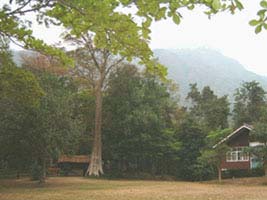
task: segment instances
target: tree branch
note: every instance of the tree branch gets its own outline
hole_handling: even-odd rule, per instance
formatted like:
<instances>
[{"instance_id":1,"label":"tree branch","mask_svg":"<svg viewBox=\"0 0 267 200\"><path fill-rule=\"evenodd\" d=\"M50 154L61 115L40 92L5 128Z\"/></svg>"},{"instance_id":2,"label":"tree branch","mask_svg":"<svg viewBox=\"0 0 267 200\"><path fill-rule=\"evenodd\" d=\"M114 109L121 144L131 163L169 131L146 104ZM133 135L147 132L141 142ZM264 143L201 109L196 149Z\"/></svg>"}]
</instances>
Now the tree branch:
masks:
<instances>
[{"instance_id":1,"label":"tree branch","mask_svg":"<svg viewBox=\"0 0 267 200\"><path fill-rule=\"evenodd\" d=\"M56 0L47 0L47 2L43 4L38 4L40 5L36 4L35 6L37 7L31 6L31 8L30 9L22 10L22 9L26 7L30 4L31 0L29 0L22 5L16 9L8 13L5 13L9 16L11 15L15 15L17 14L22 15L26 13L41 10L39 9L47 7L51 7L55 4L49 4L54 1Z\"/></svg>"},{"instance_id":2,"label":"tree branch","mask_svg":"<svg viewBox=\"0 0 267 200\"><path fill-rule=\"evenodd\" d=\"M97 69L98 68L100 71L100 67L98 62L97 61L95 54L95 50L93 46L92 45L92 41L89 35L87 35L88 39L83 35L81 36L85 43L85 44L88 48L90 54Z\"/></svg>"},{"instance_id":3,"label":"tree branch","mask_svg":"<svg viewBox=\"0 0 267 200\"><path fill-rule=\"evenodd\" d=\"M114 63L108 67L106 71L104 77L105 75L105 79L106 77L109 73L111 69L122 62L125 58L124 56L122 57Z\"/></svg>"}]
</instances>

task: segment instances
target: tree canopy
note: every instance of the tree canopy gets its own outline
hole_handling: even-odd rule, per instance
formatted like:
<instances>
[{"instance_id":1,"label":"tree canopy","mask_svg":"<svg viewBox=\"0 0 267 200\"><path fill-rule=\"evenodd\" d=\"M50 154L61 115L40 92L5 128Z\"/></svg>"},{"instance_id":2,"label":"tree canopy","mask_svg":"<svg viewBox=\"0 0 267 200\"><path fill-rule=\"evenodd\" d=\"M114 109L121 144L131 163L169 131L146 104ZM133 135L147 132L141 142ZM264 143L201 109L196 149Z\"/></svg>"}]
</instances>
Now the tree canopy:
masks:
<instances>
[{"instance_id":1,"label":"tree canopy","mask_svg":"<svg viewBox=\"0 0 267 200\"><path fill-rule=\"evenodd\" d=\"M252 82L244 82L241 86L241 87L237 89L235 94L234 113L233 118L235 126L237 127L245 123L251 124L255 122L259 121L263 113L263 109L266 105L266 93L262 87L259 83L255 81L250 81Z\"/></svg>"},{"instance_id":2,"label":"tree canopy","mask_svg":"<svg viewBox=\"0 0 267 200\"><path fill-rule=\"evenodd\" d=\"M191 84L190 87L191 89L187 97L188 100L191 100L192 105L190 109L190 111L192 115L202 126L206 127L206 131L208 132L217 128L227 128L228 126L228 119L230 112L228 97L227 96L219 97L216 96L209 86L205 86L200 93L197 87L197 84Z\"/></svg>"}]
</instances>

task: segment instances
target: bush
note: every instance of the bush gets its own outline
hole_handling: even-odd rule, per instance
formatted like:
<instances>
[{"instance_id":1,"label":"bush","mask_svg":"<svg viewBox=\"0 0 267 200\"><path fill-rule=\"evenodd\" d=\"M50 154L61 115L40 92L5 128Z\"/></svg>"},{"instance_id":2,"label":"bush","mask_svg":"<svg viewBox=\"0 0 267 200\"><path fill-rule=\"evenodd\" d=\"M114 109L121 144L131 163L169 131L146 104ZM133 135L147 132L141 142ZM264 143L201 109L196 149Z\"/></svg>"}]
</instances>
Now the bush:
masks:
<instances>
[{"instance_id":1,"label":"bush","mask_svg":"<svg viewBox=\"0 0 267 200\"><path fill-rule=\"evenodd\" d=\"M248 169L250 170L244 169L232 169L224 171L223 170L222 177L225 178L231 178L248 177L259 177L264 175L264 170L261 168L256 168L254 169Z\"/></svg>"},{"instance_id":2,"label":"bush","mask_svg":"<svg viewBox=\"0 0 267 200\"><path fill-rule=\"evenodd\" d=\"M160 175L155 175L150 173L142 172L131 172L133 173L127 172L111 172L113 173L108 173L103 176L104 177L110 179L124 179L141 180L162 180L171 181L176 180L176 177L174 176L164 174Z\"/></svg>"},{"instance_id":3,"label":"bush","mask_svg":"<svg viewBox=\"0 0 267 200\"><path fill-rule=\"evenodd\" d=\"M204 181L213 179L216 175L216 170L210 165L206 163L207 164L201 163L199 163L194 166L194 170L191 176L193 182L194 181Z\"/></svg>"}]
</instances>

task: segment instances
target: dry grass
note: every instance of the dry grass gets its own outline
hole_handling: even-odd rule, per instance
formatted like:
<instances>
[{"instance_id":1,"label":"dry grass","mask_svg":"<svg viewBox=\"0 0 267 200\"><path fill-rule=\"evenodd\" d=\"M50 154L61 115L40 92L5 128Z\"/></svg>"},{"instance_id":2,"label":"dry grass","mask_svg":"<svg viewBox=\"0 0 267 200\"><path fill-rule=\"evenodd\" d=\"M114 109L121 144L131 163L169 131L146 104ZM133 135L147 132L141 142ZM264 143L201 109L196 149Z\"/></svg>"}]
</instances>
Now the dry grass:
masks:
<instances>
[{"instance_id":1,"label":"dry grass","mask_svg":"<svg viewBox=\"0 0 267 200\"><path fill-rule=\"evenodd\" d=\"M44 186L26 179L18 180L0 180L0 199L3 200L152 200L194 200L192 199L201 200L267 200L267 179L261 178L227 180L220 184L213 182L197 183L183 182L137 181L120 181L98 180L74 177L63 178L58 177L54 178L49 178Z\"/></svg>"}]
</instances>

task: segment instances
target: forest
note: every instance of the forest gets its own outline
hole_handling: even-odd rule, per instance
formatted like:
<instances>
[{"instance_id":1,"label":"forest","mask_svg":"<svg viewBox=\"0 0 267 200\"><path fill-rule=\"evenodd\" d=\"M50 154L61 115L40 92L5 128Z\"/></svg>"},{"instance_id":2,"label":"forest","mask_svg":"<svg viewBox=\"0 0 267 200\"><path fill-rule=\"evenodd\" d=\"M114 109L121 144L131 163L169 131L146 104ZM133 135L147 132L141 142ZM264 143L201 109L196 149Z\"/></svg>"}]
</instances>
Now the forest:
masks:
<instances>
[{"instance_id":1,"label":"forest","mask_svg":"<svg viewBox=\"0 0 267 200\"><path fill-rule=\"evenodd\" d=\"M110 178L172 178L180 180L207 180L217 176L221 178L219 167L221 159L229 149L225 144L217 148L213 148L220 140L245 123L254 126L253 136L265 145L256 150L266 164L267 125L265 123L267 117L266 92L257 81L245 82L237 88L234 97L234 103L230 104L227 96L218 96L208 85L202 88L194 83L190 84L190 89L186 99L189 105L185 106L179 102L179 85L167 78L167 69L154 57L149 45L152 22L170 18L178 25L182 17L179 11L184 8L190 11L199 5L205 8L204 12L209 17L219 12L229 11L233 14L244 7L240 1L201 0L183 1L149 1L107 0L103 1L61 0L24 0L14 1L10 0L0 10L0 167L2 174L14 173L18 176L25 173L41 182L45 181L47 168L62 155L90 155L90 163L86 171L85 176L104 176ZM35 37L31 28L33 21L47 26L60 25L65 29L62 38L66 47L57 48ZM257 19L250 20L250 25L255 27L256 34L267 28L266 21L267 1L262 0L260 4L261 8L257 14ZM13 58L10 43L35 52L22 55L22 64L18 67ZM122 7L131 7L135 7L136 13L126 13L117 11ZM36 14L36 19L32 20L22 18L32 12ZM67 43L74 46L73 50L66 50Z\"/></svg>"},{"instance_id":2,"label":"forest","mask_svg":"<svg viewBox=\"0 0 267 200\"><path fill-rule=\"evenodd\" d=\"M206 180L216 177L216 158L220 153L213 150L212 146L242 124L247 123L265 129L266 111L266 91L255 81L245 82L236 89L234 105L230 106L227 96L218 97L208 86L201 89L195 84L190 85L190 91L186 97L191 106L185 107L179 102L179 87L171 80L163 79L158 75L133 64L122 62L112 71L105 82L105 87L103 91L102 122L103 169L105 177L114 178L163 178L171 177L181 180ZM79 68L64 69L54 60L40 54L22 54L23 62L21 67L16 66L12 58L12 53L9 49L6 41L2 40L1 47L0 92L1 92L0 103L1 114L0 118L1 170L3 175L11 172L16 174L27 173L38 179L43 178L51 160L57 160L60 155L91 155L92 151L94 138L95 112L96 107L94 90L82 75Z\"/></svg>"}]
</instances>

